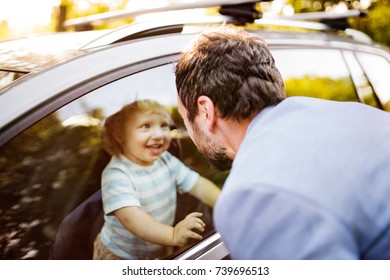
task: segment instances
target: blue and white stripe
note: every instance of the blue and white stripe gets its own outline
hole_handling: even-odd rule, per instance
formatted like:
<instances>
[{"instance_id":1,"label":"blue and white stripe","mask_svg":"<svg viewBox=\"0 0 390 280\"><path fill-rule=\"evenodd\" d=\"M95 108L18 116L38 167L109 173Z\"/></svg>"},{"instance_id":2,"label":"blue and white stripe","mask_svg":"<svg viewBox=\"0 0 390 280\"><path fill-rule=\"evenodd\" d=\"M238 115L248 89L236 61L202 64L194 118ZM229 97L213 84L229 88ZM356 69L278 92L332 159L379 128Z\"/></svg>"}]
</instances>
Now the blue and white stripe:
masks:
<instances>
[{"instance_id":1,"label":"blue and white stripe","mask_svg":"<svg viewBox=\"0 0 390 280\"><path fill-rule=\"evenodd\" d=\"M120 257L127 259L152 259L161 252L162 246L150 243L140 239L123 227L113 214L117 210L123 207L135 206L140 208L159 222L169 225L173 225L176 208L176 202L177 188L188 193L199 178L199 174L186 167L182 162L168 152L166 152L151 166L140 166L132 162L122 155L118 157L113 157L103 172L102 179L102 185L103 205L105 213L105 222L101 234L102 242L111 252Z\"/></svg>"}]
</instances>

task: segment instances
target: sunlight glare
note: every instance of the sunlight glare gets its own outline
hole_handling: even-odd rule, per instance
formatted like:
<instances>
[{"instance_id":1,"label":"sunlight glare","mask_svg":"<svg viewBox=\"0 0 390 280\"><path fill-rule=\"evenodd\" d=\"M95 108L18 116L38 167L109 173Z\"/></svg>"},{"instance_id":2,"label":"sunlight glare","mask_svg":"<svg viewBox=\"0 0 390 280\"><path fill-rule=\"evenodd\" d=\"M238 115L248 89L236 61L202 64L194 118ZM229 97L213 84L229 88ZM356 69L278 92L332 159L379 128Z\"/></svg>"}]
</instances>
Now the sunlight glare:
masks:
<instances>
[{"instance_id":1,"label":"sunlight glare","mask_svg":"<svg viewBox=\"0 0 390 280\"><path fill-rule=\"evenodd\" d=\"M282 10L282 14L285 16L290 16L294 15L294 7L292 5L288 4L284 6Z\"/></svg>"},{"instance_id":2,"label":"sunlight glare","mask_svg":"<svg viewBox=\"0 0 390 280\"><path fill-rule=\"evenodd\" d=\"M16 32L19 32L27 30L32 30L35 26L46 25L50 23L52 11L53 7L60 4L58 0L42 0L38 1L24 0L13 1L5 0L0 0L0 21L7 21L10 28Z\"/></svg>"},{"instance_id":3,"label":"sunlight glare","mask_svg":"<svg viewBox=\"0 0 390 280\"><path fill-rule=\"evenodd\" d=\"M148 9L166 6L168 3L168 1L166 0L155 0L151 1L137 0L132 0L127 3L126 8L127 10L131 10Z\"/></svg>"},{"instance_id":4,"label":"sunlight glare","mask_svg":"<svg viewBox=\"0 0 390 280\"><path fill-rule=\"evenodd\" d=\"M84 11L88 10L90 6L90 2L86 0L82 0L77 2L77 6L78 10L83 11Z\"/></svg>"}]
</instances>

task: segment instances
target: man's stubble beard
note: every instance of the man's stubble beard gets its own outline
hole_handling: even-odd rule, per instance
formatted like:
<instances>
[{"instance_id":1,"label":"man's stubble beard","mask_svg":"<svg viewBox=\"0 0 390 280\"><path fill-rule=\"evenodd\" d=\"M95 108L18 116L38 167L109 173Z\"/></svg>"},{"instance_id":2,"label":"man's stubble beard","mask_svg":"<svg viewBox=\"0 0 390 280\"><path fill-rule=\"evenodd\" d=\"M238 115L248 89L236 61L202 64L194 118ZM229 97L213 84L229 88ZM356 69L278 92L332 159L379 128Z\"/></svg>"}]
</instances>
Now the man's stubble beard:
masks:
<instances>
[{"instance_id":1,"label":"man's stubble beard","mask_svg":"<svg viewBox=\"0 0 390 280\"><path fill-rule=\"evenodd\" d=\"M229 158L223 148L221 147L205 134L201 131L197 125L193 123L193 129L194 135L197 141L194 141L198 149L202 154L206 158L213 169L217 171L225 171L231 169L233 160Z\"/></svg>"}]
</instances>

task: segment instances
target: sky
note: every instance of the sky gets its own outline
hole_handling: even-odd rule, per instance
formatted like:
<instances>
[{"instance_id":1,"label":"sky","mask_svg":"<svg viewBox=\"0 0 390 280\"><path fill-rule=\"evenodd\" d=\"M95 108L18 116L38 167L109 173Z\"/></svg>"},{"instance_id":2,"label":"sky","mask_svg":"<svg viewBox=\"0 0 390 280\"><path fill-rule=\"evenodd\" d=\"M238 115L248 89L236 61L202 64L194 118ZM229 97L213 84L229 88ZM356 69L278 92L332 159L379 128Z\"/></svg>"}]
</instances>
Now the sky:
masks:
<instances>
[{"instance_id":1,"label":"sky","mask_svg":"<svg viewBox=\"0 0 390 280\"><path fill-rule=\"evenodd\" d=\"M16 37L19 35L27 34L33 31L34 27L39 26L47 26L50 22L53 8L59 6L62 0L0 0L0 22L7 21L9 27L12 31L11 37ZM132 0L128 2L127 9L146 8L150 8L154 6L160 6L164 5L169 1L165 0ZM96 2L105 3L110 6L111 6L112 10L116 10L119 5L124 1L122 0L77 0L78 9L82 10L84 9L88 9L90 3Z\"/></svg>"},{"instance_id":2,"label":"sky","mask_svg":"<svg viewBox=\"0 0 390 280\"><path fill-rule=\"evenodd\" d=\"M27 29L31 28L31 26L40 25L45 25L49 24L51 18L52 8L59 4L60 0L40 0L36 1L28 0L0 0L0 21L7 20L8 22L8 26L17 32Z\"/></svg>"},{"instance_id":3,"label":"sky","mask_svg":"<svg viewBox=\"0 0 390 280\"><path fill-rule=\"evenodd\" d=\"M61 0L0 0L0 25L5 19L8 23L8 26L12 31L11 37L16 37L19 35L24 35L33 31L34 27L39 26L46 26L50 23L53 7L59 6ZM165 5L170 0L130 0L127 5L127 9L133 9L148 8ZM114 10L124 1L122 0L77 0L78 9L88 9L89 5L89 2L104 2ZM358 0L354 2L360 1L358 5L362 8L365 8L369 6L372 0ZM285 0L275 0L273 4L281 4L279 5L272 5L279 9L279 6L284 4Z\"/></svg>"}]
</instances>

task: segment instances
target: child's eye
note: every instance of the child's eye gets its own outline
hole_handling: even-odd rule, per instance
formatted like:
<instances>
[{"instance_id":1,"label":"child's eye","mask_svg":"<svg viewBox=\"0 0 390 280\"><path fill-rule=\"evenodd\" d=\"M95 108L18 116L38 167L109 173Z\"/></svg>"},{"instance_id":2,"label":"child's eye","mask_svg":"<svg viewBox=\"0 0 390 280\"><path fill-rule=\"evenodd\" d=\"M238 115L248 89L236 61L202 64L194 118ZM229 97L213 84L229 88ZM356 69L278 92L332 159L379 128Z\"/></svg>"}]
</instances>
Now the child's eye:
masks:
<instances>
[{"instance_id":1,"label":"child's eye","mask_svg":"<svg viewBox=\"0 0 390 280\"><path fill-rule=\"evenodd\" d=\"M139 127L144 128L150 128L150 125L148 124L143 124Z\"/></svg>"},{"instance_id":2,"label":"child's eye","mask_svg":"<svg viewBox=\"0 0 390 280\"><path fill-rule=\"evenodd\" d=\"M163 124L162 123L161 128L166 131L171 131L171 127L170 127L169 123L165 123L167 124Z\"/></svg>"}]
</instances>

